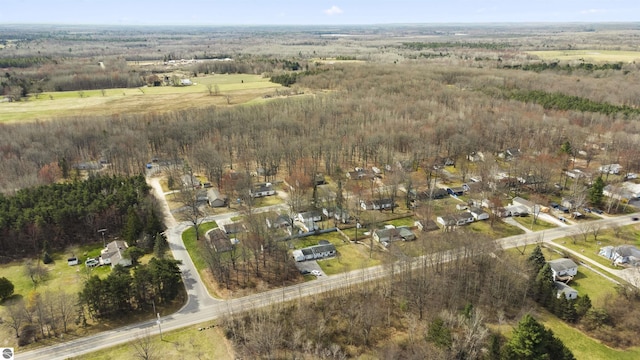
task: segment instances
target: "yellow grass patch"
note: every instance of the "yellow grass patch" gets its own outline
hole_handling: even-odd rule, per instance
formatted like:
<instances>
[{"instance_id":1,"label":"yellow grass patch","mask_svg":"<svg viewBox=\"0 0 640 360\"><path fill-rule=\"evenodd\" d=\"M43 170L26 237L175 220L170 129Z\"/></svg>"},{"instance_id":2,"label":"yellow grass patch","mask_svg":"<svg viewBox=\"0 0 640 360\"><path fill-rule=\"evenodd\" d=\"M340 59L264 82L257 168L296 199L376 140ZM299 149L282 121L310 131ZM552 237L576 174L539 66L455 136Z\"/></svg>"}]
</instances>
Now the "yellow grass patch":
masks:
<instances>
[{"instance_id":1,"label":"yellow grass patch","mask_svg":"<svg viewBox=\"0 0 640 360\"><path fill-rule=\"evenodd\" d=\"M632 62L640 59L640 52L634 51L599 50L554 50L550 51L528 51L529 54L537 56L543 60L555 60L566 61L583 60L586 62Z\"/></svg>"},{"instance_id":2,"label":"yellow grass patch","mask_svg":"<svg viewBox=\"0 0 640 360\"><path fill-rule=\"evenodd\" d=\"M255 99L261 99L265 94L273 95L275 90L282 87L259 75L239 74L231 75L212 75L204 77L192 78L194 85L179 87L170 86L78 91L56 92L48 92L31 96L28 100L8 103L0 103L0 122L5 122L39 120L48 120L58 117L111 115L127 113L139 113L158 112L210 106L226 106L246 103ZM220 95L211 95L206 84L217 85Z\"/></svg>"}]
</instances>

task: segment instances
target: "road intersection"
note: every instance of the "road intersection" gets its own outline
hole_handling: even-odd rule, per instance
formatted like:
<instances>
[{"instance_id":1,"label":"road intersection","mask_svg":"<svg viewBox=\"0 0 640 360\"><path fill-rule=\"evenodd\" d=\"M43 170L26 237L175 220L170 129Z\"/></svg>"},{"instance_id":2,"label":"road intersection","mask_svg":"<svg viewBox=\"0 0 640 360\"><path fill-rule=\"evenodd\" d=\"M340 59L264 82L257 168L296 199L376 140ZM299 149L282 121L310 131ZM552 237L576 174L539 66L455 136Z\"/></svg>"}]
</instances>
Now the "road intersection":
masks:
<instances>
[{"instance_id":1,"label":"road intersection","mask_svg":"<svg viewBox=\"0 0 640 360\"><path fill-rule=\"evenodd\" d=\"M182 241L182 232L190 226L189 222L177 223L169 211L166 201L161 201L169 229L165 232L172 252L175 258L182 261L181 269L188 296L187 302L178 312L161 318L162 331L169 331L217 319L225 315L239 312L250 309L264 307L280 302L289 301L385 277L398 269L388 265L384 265L360 269L345 273L324 277L323 281L311 281L230 300L222 300L211 297L203 283ZM89 353L127 342L150 333L154 335L158 333L157 323L154 319L62 343L17 354L16 358L22 360L57 360ZM539 243L548 243L553 240L574 235L578 225L569 225L538 232L531 232L495 240L496 246L506 249ZM632 269L614 270L593 261L584 255L554 243L559 248L602 272L607 272L624 280L635 286L640 284L638 272ZM603 228L629 225L633 223L632 215L618 216L592 221L591 224ZM444 262L449 261L455 256L451 250L441 254L427 255ZM160 199L165 199L158 181L149 181ZM206 220L221 220L240 215L238 212L210 217ZM417 267L425 263L424 258L415 258L411 265Z\"/></svg>"}]
</instances>

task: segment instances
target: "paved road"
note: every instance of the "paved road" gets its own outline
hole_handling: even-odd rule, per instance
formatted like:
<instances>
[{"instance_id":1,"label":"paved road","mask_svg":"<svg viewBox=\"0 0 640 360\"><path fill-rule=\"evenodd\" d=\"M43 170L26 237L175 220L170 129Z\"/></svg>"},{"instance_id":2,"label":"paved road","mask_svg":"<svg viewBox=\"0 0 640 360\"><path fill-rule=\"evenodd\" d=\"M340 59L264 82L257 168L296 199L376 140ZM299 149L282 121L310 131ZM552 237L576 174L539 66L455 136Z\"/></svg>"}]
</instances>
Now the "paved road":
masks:
<instances>
[{"instance_id":1,"label":"paved road","mask_svg":"<svg viewBox=\"0 0 640 360\"><path fill-rule=\"evenodd\" d=\"M390 275L393 268L387 265L368 268L337 275L323 277L323 281L311 281L241 298L223 301L211 298L202 283L182 243L180 234L189 225L184 223L178 224L174 221L167 233L174 256L184 262L183 271L189 299L186 305L177 313L161 318L162 331L168 331L216 319L224 315L249 309L262 307L279 302L292 300L384 277ZM158 327L155 321L146 321L114 330L27 352L17 354L15 359L50 360L64 359L70 356L77 356L127 342L150 331L152 335L158 333ZM505 249L543 242L569 236L577 231L575 226L566 226L538 232L523 234L501 239L495 241L496 245ZM589 224L605 227L629 225L633 222L630 215L593 221ZM424 263L430 256L443 262L451 260L455 254L453 250L439 254L418 258L411 265L417 267ZM639 283L637 279L637 274L620 270L614 274L635 285ZM574 253L595 266L599 266L609 272L614 272L584 257Z\"/></svg>"}]
</instances>

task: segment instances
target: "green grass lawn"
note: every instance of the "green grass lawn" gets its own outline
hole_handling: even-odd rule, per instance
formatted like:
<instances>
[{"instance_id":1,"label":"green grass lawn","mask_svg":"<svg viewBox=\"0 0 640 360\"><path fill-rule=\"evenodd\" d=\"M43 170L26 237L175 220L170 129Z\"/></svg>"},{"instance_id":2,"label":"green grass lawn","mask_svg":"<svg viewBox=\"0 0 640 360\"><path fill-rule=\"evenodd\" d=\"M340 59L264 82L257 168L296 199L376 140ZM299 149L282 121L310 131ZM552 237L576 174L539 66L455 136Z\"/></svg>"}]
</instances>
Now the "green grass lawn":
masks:
<instances>
[{"instance_id":1,"label":"green grass lawn","mask_svg":"<svg viewBox=\"0 0 640 360\"><path fill-rule=\"evenodd\" d=\"M613 349L590 337L579 330L569 325L548 312L544 311L540 316L539 319L547 328L551 329L556 336L571 350L577 359L608 359L625 360L640 359L640 348L631 348L623 350Z\"/></svg>"},{"instance_id":2,"label":"green grass lawn","mask_svg":"<svg viewBox=\"0 0 640 360\"><path fill-rule=\"evenodd\" d=\"M402 218L388 221L385 223L393 225L397 227L400 226L404 226L413 227L415 222L415 220L413 217L409 216L409 217Z\"/></svg>"},{"instance_id":3,"label":"green grass lawn","mask_svg":"<svg viewBox=\"0 0 640 360\"><path fill-rule=\"evenodd\" d=\"M501 221L496 220L492 228L490 220L485 220L483 221L477 221L463 227L471 231L470 232L479 234L483 234L487 236L492 239L497 239L510 236L523 234L525 232L523 230L517 227L509 225Z\"/></svg>"},{"instance_id":4,"label":"green grass lawn","mask_svg":"<svg viewBox=\"0 0 640 360\"><path fill-rule=\"evenodd\" d=\"M191 227L182 233L182 239L185 246L191 258L199 273L202 275L202 271L206 269L207 265L202 253L199 248L196 238L195 233L195 227ZM201 242L206 232L210 230L218 227L217 222L205 222L200 225L199 228Z\"/></svg>"},{"instance_id":5,"label":"green grass lawn","mask_svg":"<svg viewBox=\"0 0 640 360\"><path fill-rule=\"evenodd\" d=\"M158 335L151 336L151 346L156 357L152 359L160 358L191 359L210 359L231 360L235 358L231 349L229 349L221 328L217 327L207 328L214 323L204 323L193 326L169 332L163 332L162 341ZM131 342L72 358L69 358L73 360L83 360L87 359L98 360L126 360L139 358ZM139 339L143 338L147 335L141 331ZM205 328L201 332L197 328Z\"/></svg>"},{"instance_id":6,"label":"green grass lawn","mask_svg":"<svg viewBox=\"0 0 640 360\"><path fill-rule=\"evenodd\" d=\"M45 119L68 116L86 116L148 111L152 109L159 111L175 110L191 107L216 105L227 106L227 95L231 104L242 104L271 93L282 86L274 83L260 75L240 74L230 74L228 75L211 75L191 79L195 85L178 87L170 86L108 89L102 90L68 91L64 92L48 92L32 96L23 101L0 104L0 122ZM221 96L210 96L207 84L217 84Z\"/></svg>"},{"instance_id":7,"label":"green grass lawn","mask_svg":"<svg viewBox=\"0 0 640 360\"><path fill-rule=\"evenodd\" d=\"M600 230L597 241L594 241L593 237L590 233L585 242L582 235L578 234L574 237L561 238L553 241L553 242L564 246L570 249L580 253L596 262L613 269L617 268L612 265L610 260L598 255L600 248L607 246L616 246L626 244L640 246L640 232L637 225L632 225L621 228L620 233L617 237L612 229Z\"/></svg>"},{"instance_id":8,"label":"green grass lawn","mask_svg":"<svg viewBox=\"0 0 640 360\"><path fill-rule=\"evenodd\" d=\"M545 221L540 219L537 219L535 224L533 224L533 216L529 216L525 217L513 217L514 220L529 229L532 229L532 231L540 231L550 229L557 227L556 225Z\"/></svg>"}]
</instances>

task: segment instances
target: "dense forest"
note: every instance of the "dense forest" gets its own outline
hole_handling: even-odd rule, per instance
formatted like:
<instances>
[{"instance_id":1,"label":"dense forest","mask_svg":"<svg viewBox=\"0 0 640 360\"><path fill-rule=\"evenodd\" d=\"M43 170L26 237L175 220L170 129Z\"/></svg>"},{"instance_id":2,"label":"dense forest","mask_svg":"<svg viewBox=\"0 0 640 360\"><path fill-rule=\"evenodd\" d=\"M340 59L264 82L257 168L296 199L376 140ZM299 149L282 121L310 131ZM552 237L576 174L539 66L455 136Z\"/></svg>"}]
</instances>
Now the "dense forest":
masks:
<instances>
[{"instance_id":1,"label":"dense forest","mask_svg":"<svg viewBox=\"0 0 640 360\"><path fill-rule=\"evenodd\" d=\"M4 261L37 255L46 249L51 250L61 250L72 244L86 244L99 239L98 229L108 229L110 234L122 234L134 246L136 241L144 232L150 243L143 246L148 251L153 249L153 242L157 234L163 231L163 226L156 214L157 210L153 199L149 194L149 188L143 176L130 177L116 176L93 176L85 181L76 181L22 189L18 191L12 196L0 196L0 252Z\"/></svg>"}]
</instances>

